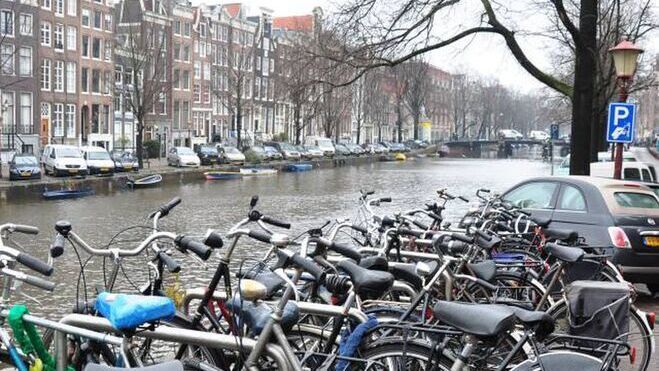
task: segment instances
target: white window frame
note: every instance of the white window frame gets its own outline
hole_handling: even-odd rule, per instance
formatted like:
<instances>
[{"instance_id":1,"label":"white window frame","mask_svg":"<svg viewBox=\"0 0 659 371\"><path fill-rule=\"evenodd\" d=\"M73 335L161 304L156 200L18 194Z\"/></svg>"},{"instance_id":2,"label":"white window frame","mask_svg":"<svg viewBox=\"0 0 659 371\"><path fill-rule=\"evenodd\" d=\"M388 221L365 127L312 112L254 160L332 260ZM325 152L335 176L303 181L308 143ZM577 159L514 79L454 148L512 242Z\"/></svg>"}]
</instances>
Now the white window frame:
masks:
<instances>
[{"instance_id":1,"label":"white window frame","mask_svg":"<svg viewBox=\"0 0 659 371\"><path fill-rule=\"evenodd\" d=\"M20 13L19 18L19 34L21 35L28 36L32 36L33 34L33 15L31 14L24 13ZM29 32L24 32L24 25L28 25L29 23ZM29 19L29 22L24 22L24 19Z\"/></svg>"},{"instance_id":2,"label":"white window frame","mask_svg":"<svg viewBox=\"0 0 659 371\"><path fill-rule=\"evenodd\" d=\"M42 59L40 66L40 83L42 91L51 91L51 59Z\"/></svg>"},{"instance_id":3,"label":"white window frame","mask_svg":"<svg viewBox=\"0 0 659 371\"><path fill-rule=\"evenodd\" d=\"M65 76L66 85L65 83L67 93L76 93L77 87L76 88L77 82L77 63L72 61L66 61L66 78Z\"/></svg>"},{"instance_id":4,"label":"white window frame","mask_svg":"<svg viewBox=\"0 0 659 371\"><path fill-rule=\"evenodd\" d=\"M53 72L54 76L53 83L53 92L64 92L64 76L65 66L64 61L60 60L54 60Z\"/></svg>"},{"instance_id":5,"label":"white window frame","mask_svg":"<svg viewBox=\"0 0 659 371\"><path fill-rule=\"evenodd\" d=\"M67 104L65 114L66 134L67 138L76 138L76 104Z\"/></svg>"},{"instance_id":6,"label":"white window frame","mask_svg":"<svg viewBox=\"0 0 659 371\"><path fill-rule=\"evenodd\" d=\"M63 52L65 48L64 35L64 25L60 23L54 24L52 36L53 34L53 48L58 52ZM58 47L58 42L59 40L59 45L62 47Z\"/></svg>"},{"instance_id":7,"label":"white window frame","mask_svg":"<svg viewBox=\"0 0 659 371\"><path fill-rule=\"evenodd\" d=\"M77 48L77 27L70 25L68 25L66 31L66 49L68 50L75 51Z\"/></svg>"},{"instance_id":8,"label":"white window frame","mask_svg":"<svg viewBox=\"0 0 659 371\"><path fill-rule=\"evenodd\" d=\"M4 43L0 45L0 60L0 74L8 76L11 75L15 75L16 71L16 65L15 61L16 57L15 46L12 44ZM3 52L6 47L11 52L7 53L9 58L5 59L3 58L4 54ZM7 63L10 63L11 68L10 72L5 73L4 69L10 65Z\"/></svg>"},{"instance_id":9,"label":"white window frame","mask_svg":"<svg viewBox=\"0 0 659 371\"><path fill-rule=\"evenodd\" d=\"M70 16L77 16L77 1L75 0L67 0L67 14Z\"/></svg>"},{"instance_id":10,"label":"white window frame","mask_svg":"<svg viewBox=\"0 0 659 371\"><path fill-rule=\"evenodd\" d=\"M57 137L62 137L64 134L64 124L63 120L64 112L64 105L61 103L53 103L53 135Z\"/></svg>"},{"instance_id":11,"label":"white window frame","mask_svg":"<svg viewBox=\"0 0 659 371\"><path fill-rule=\"evenodd\" d=\"M55 16L59 17L63 17L64 15L64 8L65 8L64 4L64 0L55 0L54 12Z\"/></svg>"},{"instance_id":12,"label":"white window frame","mask_svg":"<svg viewBox=\"0 0 659 371\"><path fill-rule=\"evenodd\" d=\"M23 133L33 133L33 122L32 118L33 114L33 97L32 93L28 92L21 92L19 96L19 101L20 119L21 123L20 124ZM24 104L23 99L25 97L29 97L29 106Z\"/></svg>"},{"instance_id":13,"label":"white window frame","mask_svg":"<svg viewBox=\"0 0 659 371\"><path fill-rule=\"evenodd\" d=\"M26 77L32 76L33 72L33 62L34 58L33 51L32 47L26 46L21 46L19 49L19 68L18 74L21 76L28 76ZM22 58L23 56L22 51L23 51L28 49L29 53L29 61L27 64L27 71L23 71L23 67L24 65L22 62Z\"/></svg>"},{"instance_id":14,"label":"white window frame","mask_svg":"<svg viewBox=\"0 0 659 371\"><path fill-rule=\"evenodd\" d=\"M45 22L41 22L40 29L40 41L41 45L50 47L51 45L52 47L52 27L50 22L43 21ZM44 34L47 35L47 42L44 42L45 39Z\"/></svg>"},{"instance_id":15,"label":"white window frame","mask_svg":"<svg viewBox=\"0 0 659 371\"><path fill-rule=\"evenodd\" d=\"M4 37L14 37L15 29L15 15L12 9L0 9L0 34ZM5 27L3 27L5 23L5 14L10 14L11 18L10 23L11 21L11 33L5 33L4 30Z\"/></svg>"}]
</instances>

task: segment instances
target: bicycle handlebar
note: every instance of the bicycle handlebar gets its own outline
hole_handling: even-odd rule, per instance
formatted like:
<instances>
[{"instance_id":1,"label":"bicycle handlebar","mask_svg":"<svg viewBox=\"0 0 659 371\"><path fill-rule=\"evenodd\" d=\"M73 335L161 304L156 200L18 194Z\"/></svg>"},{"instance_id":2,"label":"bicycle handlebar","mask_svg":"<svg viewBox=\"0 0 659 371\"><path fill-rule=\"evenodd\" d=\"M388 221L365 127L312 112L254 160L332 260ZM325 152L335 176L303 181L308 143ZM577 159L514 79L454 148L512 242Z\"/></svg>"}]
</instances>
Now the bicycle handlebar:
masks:
<instances>
[{"instance_id":1,"label":"bicycle handlebar","mask_svg":"<svg viewBox=\"0 0 659 371\"><path fill-rule=\"evenodd\" d=\"M5 267L5 268L0 269L0 273L1 272L6 275L14 278L18 280L39 288L49 291L53 291L56 285L52 282L34 276L28 275L22 272L10 269Z\"/></svg>"},{"instance_id":2,"label":"bicycle handlebar","mask_svg":"<svg viewBox=\"0 0 659 371\"><path fill-rule=\"evenodd\" d=\"M265 223L275 226L287 229L291 229L291 224L286 222L280 221L271 217L265 216L263 216L259 219Z\"/></svg>"},{"instance_id":3,"label":"bicycle handlebar","mask_svg":"<svg viewBox=\"0 0 659 371\"><path fill-rule=\"evenodd\" d=\"M324 238L317 238L316 242L321 245L344 256L354 260L359 263L362 257L359 251L348 245L343 243L330 241Z\"/></svg>"},{"instance_id":4,"label":"bicycle handlebar","mask_svg":"<svg viewBox=\"0 0 659 371\"><path fill-rule=\"evenodd\" d=\"M176 197L171 200L165 204L161 205L158 209L158 210L150 214L149 218L153 218L158 212L160 213L159 217L163 217L167 216L172 209L182 202L181 197Z\"/></svg>"},{"instance_id":5,"label":"bicycle handlebar","mask_svg":"<svg viewBox=\"0 0 659 371\"><path fill-rule=\"evenodd\" d=\"M211 255L212 251L209 247L202 243L190 237L183 235L178 235L174 240L177 246L184 250L187 250L192 252L196 255L203 260L207 260Z\"/></svg>"},{"instance_id":6,"label":"bicycle handlebar","mask_svg":"<svg viewBox=\"0 0 659 371\"><path fill-rule=\"evenodd\" d=\"M157 258L164 264L171 273L176 273L180 272L181 268L180 263L174 259L165 252L160 250L157 254Z\"/></svg>"},{"instance_id":7,"label":"bicycle handlebar","mask_svg":"<svg viewBox=\"0 0 659 371\"><path fill-rule=\"evenodd\" d=\"M10 247L2 246L0 248L0 253L14 259L18 262L29 268L46 276L50 276L53 272L53 267L39 259L34 257L29 254Z\"/></svg>"}]
</instances>

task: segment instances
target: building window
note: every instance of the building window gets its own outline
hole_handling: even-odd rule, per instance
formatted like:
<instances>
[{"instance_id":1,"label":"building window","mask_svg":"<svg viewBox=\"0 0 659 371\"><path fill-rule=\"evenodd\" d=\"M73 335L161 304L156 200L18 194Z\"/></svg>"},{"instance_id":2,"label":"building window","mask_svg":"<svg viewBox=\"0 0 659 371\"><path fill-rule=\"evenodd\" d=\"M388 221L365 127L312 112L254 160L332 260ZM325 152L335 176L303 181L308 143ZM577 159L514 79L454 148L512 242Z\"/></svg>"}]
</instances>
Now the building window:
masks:
<instances>
[{"instance_id":1,"label":"building window","mask_svg":"<svg viewBox=\"0 0 659 371\"><path fill-rule=\"evenodd\" d=\"M113 30L112 25L112 15L110 14L105 14L104 19L104 29L107 31L111 31Z\"/></svg>"},{"instance_id":2,"label":"building window","mask_svg":"<svg viewBox=\"0 0 659 371\"><path fill-rule=\"evenodd\" d=\"M32 76L32 64L33 60L32 53L32 48L23 46L19 51L19 74L22 76Z\"/></svg>"},{"instance_id":3,"label":"building window","mask_svg":"<svg viewBox=\"0 0 659 371\"><path fill-rule=\"evenodd\" d=\"M162 115L166 114L166 93L164 92L160 92L159 94L159 98L157 104L156 111L157 113Z\"/></svg>"},{"instance_id":4,"label":"building window","mask_svg":"<svg viewBox=\"0 0 659 371\"><path fill-rule=\"evenodd\" d=\"M76 119L76 106L73 104L67 104L66 109L66 127L67 137L70 138L75 138L76 134L76 129L75 125Z\"/></svg>"},{"instance_id":5,"label":"building window","mask_svg":"<svg viewBox=\"0 0 659 371\"><path fill-rule=\"evenodd\" d=\"M101 40L98 38L93 38L92 43L92 58L96 59L100 59L101 53L100 48L101 50Z\"/></svg>"},{"instance_id":6,"label":"building window","mask_svg":"<svg viewBox=\"0 0 659 371\"><path fill-rule=\"evenodd\" d=\"M189 22L185 22L184 25L184 36L190 36L191 32L191 24Z\"/></svg>"},{"instance_id":7,"label":"building window","mask_svg":"<svg viewBox=\"0 0 659 371\"><path fill-rule=\"evenodd\" d=\"M107 95L108 94L110 94L111 80L111 76L110 72L104 72L103 87L103 93Z\"/></svg>"},{"instance_id":8,"label":"building window","mask_svg":"<svg viewBox=\"0 0 659 371\"><path fill-rule=\"evenodd\" d=\"M32 125L32 93L21 93L19 102L20 106L20 120L22 128L22 133L28 134L33 132Z\"/></svg>"},{"instance_id":9,"label":"building window","mask_svg":"<svg viewBox=\"0 0 659 371\"><path fill-rule=\"evenodd\" d=\"M190 50L189 45L185 45L183 49L183 59L184 61L189 62L190 60Z\"/></svg>"},{"instance_id":10,"label":"building window","mask_svg":"<svg viewBox=\"0 0 659 371\"><path fill-rule=\"evenodd\" d=\"M180 35L181 33L181 22L178 20L177 19L174 23L174 34L176 35Z\"/></svg>"},{"instance_id":11,"label":"building window","mask_svg":"<svg viewBox=\"0 0 659 371\"><path fill-rule=\"evenodd\" d=\"M67 14L71 16L76 16L77 14L77 1L75 0L68 0L67 7Z\"/></svg>"},{"instance_id":12,"label":"building window","mask_svg":"<svg viewBox=\"0 0 659 371\"><path fill-rule=\"evenodd\" d=\"M82 11L82 16L81 23L82 21L82 26L89 27L90 23L90 10L88 9L83 8Z\"/></svg>"},{"instance_id":13,"label":"building window","mask_svg":"<svg viewBox=\"0 0 659 371\"><path fill-rule=\"evenodd\" d=\"M19 31L21 35L30 36L32 36L33 30L33 19L31 14L26 14L22 13L21 15L20 13L19 24Z\"/></svg>"},{"instance_id":14,"label":"building window","mask_svg":"<svg viewBox=\"0 0 659 371\"><path fill-rule=\"evenodd\" d=\"M4 111L2 115L3 120L3 124L7 127L14 127L14 119L15 115L14 108L14 93L12 92L3 91L2 96L2 100L4 108Z\"/></svg>"},{"instance_id":15,"label":"building window","mask_svg":"<svg viewBox=\"0 0 659 371\"><path fill-rule=\"evenodd\" d=\"M204 71L203 69L203 79L208 81L209 79L210 81L211 73L210 64L207 62L203 64Z\"/></svg>"},{"instance_id":16,"label":"building window","mask_svg":"<svg viewBox=\"0 0 659 371\"><path fill-rule=\"evenodd\" d=\"M201 58L206 57L207 53L207 46L206 42L200 42L199 45L199 53Z\"/></svg>"},{"instance_id":17,"label":"building window","mask_svg":"<svg viewBox=\"0 0 659 371\"><path fill-rule=\"evenodd\" d=\"M84 35L82 36L82 40L81 49L82 49L81 53L82 57L89 57L89 37L88 35Z\"/></svg>"},{"instance_id":18,"label":"building window","mask_svg":"<svg viewBox=\"0 0 659 371\"><path fill-rule=\"evenodd\" d=\"M0 34L7 36L14 36L14 16L13 11L4 9L0 11Z\"/></svg>"},{"instance_id":19,"label":"building window","mask_svg":"<svg viewBox=\"0 0 659 371\"><path fill-rule=\"evenodd\" d=\"M106 42L105 44L104 53L104 57L105 61L111 61L112 59L112 49L110 45Z\"/></svg>"},{"instance_id":20,"label":"building window","mask_svg":"<svg viewBox=\"0 0 659 371\"><path fill-rule=\"evenodd\" d=\"M54 48L57 50L63 50L64 48L64 28L62 24L56 24L54 27L53 33L54 37Z\"/></svg>"},{"instance_id":21,"label":"building window","mask_svg":"<svg viewBox=\"0 0 659 371\"><path fill-rule=\"evenodd\" d=\"M51 70L51 64L49 59L43 59L41 63L41 90L49 91L51 82L50 76Z\"/></svg>"},{"instance_id":22,"label":"building window","mask_svg":"<svg viewBox=\"0 0 659 371\"><path fill-rule=\"evenodd\" d=\"M8 44L2 44L0 47L0 55L1 73L5 75L14 75L14 66L15 62L14 61L15 57L14 53L15 53L14 45Z\"/></svg>"},{"instance_id":23,"label":"building window","mask_svg":"<svg viewBox=\"0 0 659 371\"><path fill-rule=\"evenodd\" d=\"M51 46L51 24L47 22L42 22L41 25L41 44L45 46Z\"/></svg>"},{"instance_id":24,"label":"building window","mask_svg":"<svg viewBox=\"0 0 659 371\"><path fill-rule=\"evenodd\" d=\"M55 0L55 7L54 12L55 10L55 15L59 16L63 16L64 14L64 0Z\"/></svg>"},{"instance_id":25,"label":"building window","mask_svg":"<svg viewBox=\"0 0 659 371\"><path fill-rule=\"evenodd\" d=\"M66 42L67 46L67 50L76 50L77 45L77 28L74 26L67 26L67 31L66 36L67 40Z\"/></svg>"},{"instance_id":26,"label":"building window","mask_svg":"<svg viewBox=\"0 0 659 371\"><path fill-rule=\"evenodd\" d=\"M59 103L55 103L53 106L53 118L54 136L58 137L62 137L64 135L63 128L63 104Z\"/></svg>"},{"instance_id":27,"label":"building window","mask_svg":"<svg viewBox=\"0 0 659 371\"><path fill-rule=\"evenodd\" d=\"M182 74L182 81L181 88L185 90L189 90L190 88L190 75L188 70L184 70Z\"/></svg>"},{"instance_id":28,"label":"building window","mask_svg":"<svg viewBox=\"0 0 659 371\"><path fill-rule=\"evenodd\" d=\"M207 37L206 36L206 24L202 23L199 25L200 35L203 38Z\"/></svg>"},{"instance_id":29,"label":"building window","mask_svg":"<svg viewBox=\"0 0 659 371\"><path fill-rule=\"evenodd\" d=\"M60 92L64 91L64 62L62 61L56 60L54 63L54 83L53 90L56 92Z\"/></svg>"},{"instance_id":30,"label":"building window","mask_svg":"<svg viewBox=\"0 0 659 371\"><path fill-rule=\"evenodd\" d=\"M205 104L209 104L210 102L210 90L208 87L204 87L203 92L202 90L203 97L203 101Z\"/></svg>"},{"instance_id":31,"label":"building window","mask_svg":"<svg viewBox=\"0 0 659 371\"><path fill-rule=\"evenodd\" d=\"M69 93L75 93L76 91L76 73L77 67L75 62L67 62L66 69L66 91Z\"/></svg>"},{"instance_id":32,"label":"building window","mask_svg":"<svg viewBox=\"0 0 659 371\"><path fill-rule=\"evenodd\" d=\"M50 10L51 8L51 0L41 0L41 4L42 8Z\"/></svg>"},{"instance_id":33,"label":"building window","mask_svg":"<svg viewBox=\"0 0 659 371\"><path fill-rule=\"evenodd\" d=\"M194 101L195 103L199 103L201 102L201 98L200 85L198 84L194 84L193 95Z\"/></svg>"},{"instance_id":34,"label":"building window","mask_svg":"<svg viewBox=\"0 0 659 371\"><path fill-rule=\"evenodd\" d=\"M123 66L119 65L115 65L115 83L122 85L123 83Z\"/></svg>"},{"instance_id":35,"label":"building window","mask_svg":"<svg viewBox=\"0 0 659 371\"><path fill-rule=\"evenodd\" d=\"M87 92L89 91L88 86L88 68L82 68L81 71L81 91L83 92Z\"/></svg>"},{"instance_id":36,"label":"building window","mask_svg":"<svg viewBox=\"0 0 659 371\"><path fill-rule=\"evenodd\" d=\"M175 89L179 89L180 87L180 70L176 69L174 69L173 72L173 88Z\"/></svg>"},{"instance_id":37,"label":"building window","mask_svg":"<svg viewBox=\"0 0 659 371\"><path fill-rule=\"evenodd\" d=\"M194 64L194 78L197 79L201 79L201 64L199 61L195 61Z\"/></svg>"},{"instance_id":38,"label":"building window","mask_svg":"<svg viewBox=\"0 0 659 371\"><path fill-rule=\"evenodd\" d=\"M96 69L92 69L92 93L100 93L100 70Z\"/></svg>"},{"instance_id":39,"label":"building window","mask_svg":"<svg viewBox=\"0 0 659 371\"><path fill-rule=\"evenodd\" d=\"M93 27L100 30L102 26L101 21L102 23L102 13L99 11L95 11L93 12L94 16L94 23Z\"/></svg>"}]
</instances>

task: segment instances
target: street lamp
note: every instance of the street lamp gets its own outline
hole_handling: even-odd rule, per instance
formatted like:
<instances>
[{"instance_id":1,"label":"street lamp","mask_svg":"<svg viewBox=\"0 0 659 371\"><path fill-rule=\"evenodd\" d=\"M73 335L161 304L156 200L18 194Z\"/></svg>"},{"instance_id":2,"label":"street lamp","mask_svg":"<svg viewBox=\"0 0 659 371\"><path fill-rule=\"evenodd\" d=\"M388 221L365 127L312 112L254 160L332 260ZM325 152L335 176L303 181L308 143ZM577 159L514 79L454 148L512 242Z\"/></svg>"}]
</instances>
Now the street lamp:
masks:
<instances>
[{"instance_id":1,"label":"street lamp","mask_svg":"<svg viewBox=\"0 0 659 371\"><path fill-rule=\"evenodd\" d=\"M619 44L609 50L613 60L619 88L619 102L626 102L628 98L628 88L635 73L637 65L638 57L644 51L637 47L631 42L627 40L622 40ZM615 147L614 164L614 179L621 179L622 167L622 161L623 143L616 143Z\"/></svg>"}]
</instances>

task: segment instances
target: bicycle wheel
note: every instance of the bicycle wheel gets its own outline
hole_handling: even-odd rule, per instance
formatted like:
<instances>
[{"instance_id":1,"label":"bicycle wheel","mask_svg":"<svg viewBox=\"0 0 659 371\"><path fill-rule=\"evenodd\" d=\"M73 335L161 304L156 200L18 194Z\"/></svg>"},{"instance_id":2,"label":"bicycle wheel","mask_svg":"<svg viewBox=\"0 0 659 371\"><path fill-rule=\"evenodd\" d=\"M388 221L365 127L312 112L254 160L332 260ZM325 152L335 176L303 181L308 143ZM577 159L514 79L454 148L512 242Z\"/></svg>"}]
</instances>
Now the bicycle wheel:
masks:
<instances>
[{"instance_id":1,"label":"bicycle wheel","mask_svg":"<svg viewBox=\"0 0 659 371\"><path fill-rule=\"evenodd\" d=\"M491 282L498 288L493 292L477 285L470 285L470 293L477 302L492 303L501 303L520 307L531 310L535 309L545 293L545 287L530 275L511 271L498 271ZM555 302L549 296L542 306L540 310L548 310Z\"/></svg>"},{"instance_id":2,"label":"bicycle wheel","mask_svg":"<svg viewBox=\"0 0 659 371\"><path fill-rule=\"evenodd\" d=\"M652 331L646 326L642 315L636 307L632 306L630 312L629 333L628 331L627 341L635 353L634 363L629 357L618 357L618 371L644 371L648 369L653 348L652 343ZM547 312L555 319L555 333L559 333L565 334L569 333L568 307L565 301L561 300Z\"/></svg>"},{"instance_id":3,"label":"bicycle wheel","mask_svg":"<svg viewBox=\"0 0 659 371\"><path fill-rule=\"evenodd\" d=\"M387 339L387 340L371 344L368 348L361 351L359 357L362 361L352 361L349 367L353 370L363 370L374 371L381 370L386 371L421 370L434 370L449 371L453 362L438 352L434 352L427 344L419 341L411 340L405 341L402 339Z\"/></svg>"},{"instance_id":4,"label":"bicycle wheel","mask_svg":"<svg viewBox=\"0 0 659 371\"><path fill-rule=\"evenodd\" d=\"M565 351L559 351L542 354L536 359L528 360L512 368L511 371L561 371L568 370L591 371L600 371L602 363L599 359L585 354Z\"/></svg>"}]
</instances>

